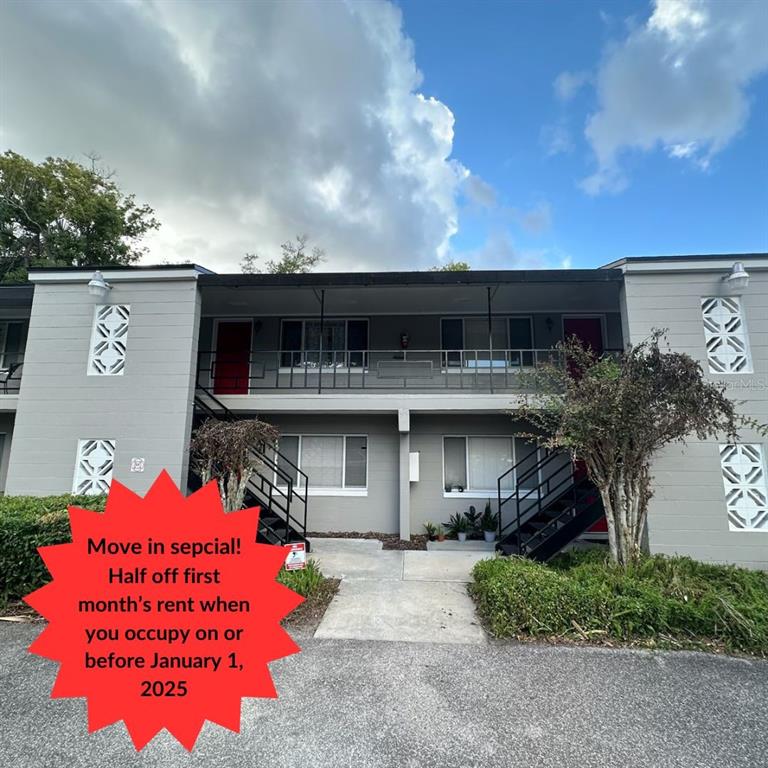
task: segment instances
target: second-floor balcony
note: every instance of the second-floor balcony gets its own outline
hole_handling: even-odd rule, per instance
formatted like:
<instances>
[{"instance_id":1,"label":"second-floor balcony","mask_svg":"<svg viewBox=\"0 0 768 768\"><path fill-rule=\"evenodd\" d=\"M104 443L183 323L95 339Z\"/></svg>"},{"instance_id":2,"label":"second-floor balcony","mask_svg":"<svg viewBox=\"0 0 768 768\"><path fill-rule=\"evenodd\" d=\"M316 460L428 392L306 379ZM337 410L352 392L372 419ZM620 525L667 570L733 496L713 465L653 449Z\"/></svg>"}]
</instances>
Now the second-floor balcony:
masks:
<instances>
[{"instance_id":1,"label":"second-floor balcony","mask_svg":"<svg viewBox=\"0 0 768 768\"><path fill-rule=\"evenodd\" d=\"M618 273L602 270L556 272L379 273L201 276L200 283L202 300L197 383L220 396L303 393L436 393L500 394L531 391L525 374L546 363L558 362L557 342L574 334L598 352L622 347Z\"/></svg>"},{"instance_id":2,"label":"second-floor balcony","mask_svg":"<svg viewBox=\"0 0 768 768\"><path fill-rule=\"evenodd\" d=\"M530 387L524 374L545 363L562 364L561 355L556 349L485 349L380 350L284 350L258 351L246 356L204 351L199 354L198 384L218 395L243 395L294 390L307 390L322 393L342 390L391 391L414 391L450 390L487 393L524 391Z\"/></svg>"}]
</instances>

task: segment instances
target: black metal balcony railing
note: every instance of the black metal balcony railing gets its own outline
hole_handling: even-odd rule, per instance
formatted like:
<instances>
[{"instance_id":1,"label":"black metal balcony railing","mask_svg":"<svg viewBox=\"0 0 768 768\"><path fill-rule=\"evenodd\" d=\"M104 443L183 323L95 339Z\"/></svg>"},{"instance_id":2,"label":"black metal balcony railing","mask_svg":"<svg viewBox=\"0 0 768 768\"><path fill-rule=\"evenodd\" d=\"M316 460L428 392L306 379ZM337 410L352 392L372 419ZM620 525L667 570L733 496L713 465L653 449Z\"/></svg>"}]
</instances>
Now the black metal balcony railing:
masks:
<instances>
[{"instance_id":1,"label":"black metal balcony railing","mask_svg":"<svg viewBox=\"0 0 768 768\"><path fill-rule=\"evenodd\" d=\"M198 384L209 388L216 394L251 394L255 392L304 389L317 391L336 390L462 390L480 392L503 392L523 389L519 374L546 363L562 363L562 355L557 349L408 350L353 350L295 351L278 350L253 352L249 357L230 353L200 352L198 364Z\"/></svg>"},{"instance_id":2,"label":"black metal balcony railing","mask_svg":"<svg viewBox=\"0 0 768 768\"><path fill-rule=\"evenodd\" d=\"M9 394L18 394L20 386L23 362L23 354L4 354L0 356L0 395Z\"/></svg>"}]
</instances>

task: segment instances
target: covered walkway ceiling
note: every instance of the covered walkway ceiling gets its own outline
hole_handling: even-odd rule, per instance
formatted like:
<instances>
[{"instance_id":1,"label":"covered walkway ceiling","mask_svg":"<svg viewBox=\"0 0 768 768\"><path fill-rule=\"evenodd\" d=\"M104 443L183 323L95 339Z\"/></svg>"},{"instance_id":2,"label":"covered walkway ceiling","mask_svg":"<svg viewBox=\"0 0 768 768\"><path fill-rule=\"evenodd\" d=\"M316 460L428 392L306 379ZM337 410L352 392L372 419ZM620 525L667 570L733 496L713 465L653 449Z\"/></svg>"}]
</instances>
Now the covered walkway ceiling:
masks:
<instances>
[{"instance_id":1,"label":"covered walkway ceiling","mask_svg":"<svg viewBox=\"0 0 768 768\"><path fill-rule=\"evenodd\" d=\"M475 313L487 313L488 288L491 288L493 311L503 313L532 312L618 312L622 274L613 270L565 270L551 271L447 273L367 273L296 275L203 275L199 279L204 315L256 314L261 315L314 315L318 313L320 292L325 290L325 316L344 315Z\"/></svg>"}]
</instances>

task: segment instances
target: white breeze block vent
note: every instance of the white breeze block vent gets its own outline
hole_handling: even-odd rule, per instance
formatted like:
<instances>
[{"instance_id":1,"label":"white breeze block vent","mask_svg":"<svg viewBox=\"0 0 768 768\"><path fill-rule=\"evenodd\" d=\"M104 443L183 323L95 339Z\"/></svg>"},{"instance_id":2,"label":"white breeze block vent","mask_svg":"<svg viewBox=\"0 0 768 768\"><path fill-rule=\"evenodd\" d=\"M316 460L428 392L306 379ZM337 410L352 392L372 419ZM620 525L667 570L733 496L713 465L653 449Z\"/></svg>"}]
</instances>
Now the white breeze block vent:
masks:
<instances>
[{"instance_id":1,"label":"white breeze block vent","mask_svg":"<svg viewBox=\"0 0 768 768\"><path fill-rule=\"evenodd\" d=\"M720 446L721 464L730 531L768 531L768 487L766 481L766 468L761 444L729 444Z\"/></svg>"},{"instance_id":2,"label":"white breeze block vent","mask_svg":"<svg viewBox=\"0 0 768 768\"><path fill-rule=\"evenodd\" d=\"M76 463L73 484L73 494L92 495L106 494L109 490L113 475L114 458L116 441L107 439L84 439L78 441Z\"/></svg>"},{"instance_id":3,"label":"white breeze block vent","mask_svg":"<svg viewBox=\"0 0 768 768\"><path fill-rule=\"evenodd\" d=\"M701 298L706 347L710 373L752 373L748 339L740 301L737 297L727 297L723 298Z\"/></svg>"},{"instance_id":4,"label":"white breeze block vent","mask_svg":"<svg viewBox=\"0 0 768 768\"><path fill-rule=\"evenodd\" d=\"M130 313L130 305L102 305L95 307L94 319L88 363L88 375L99 375L114 376L123 374L125 365L127 336Z\"/></svg>"}]
</instances>

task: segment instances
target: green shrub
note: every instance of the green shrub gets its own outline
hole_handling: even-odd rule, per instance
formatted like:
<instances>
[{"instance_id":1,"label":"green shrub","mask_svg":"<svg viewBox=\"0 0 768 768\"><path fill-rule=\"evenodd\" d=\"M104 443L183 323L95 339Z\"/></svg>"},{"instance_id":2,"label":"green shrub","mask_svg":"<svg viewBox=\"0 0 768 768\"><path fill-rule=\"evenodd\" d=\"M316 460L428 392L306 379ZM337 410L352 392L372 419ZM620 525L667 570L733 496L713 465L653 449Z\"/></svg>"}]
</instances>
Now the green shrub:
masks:
<instances>
[{"instance_id":1,"label":"green shrub","mask_svg":"<svg viewBox=\"0 0 768 768\"><path fill-rule=\"evenodd\" d=\"M323 584L325 580L316 561L310 558L306 563L306 567L302 570L294 570L288 571L283 567L278 574L277 580L284 585L306 598L310 596Z\"/></svg>"},{"instance_id":2,"label":"green shrub","mask_svg":"<svg viewBox=\"0 0 768 768\"><path fill-rule=\"evenodd\" d=\"M474 583L469 587L481 615L492 633L499 637L558 636L575 639L610 640L665 646L702 647L714 646L768 657L768 574L734 567L701 563L684 557L648 556L626 571L613 565L602 551L564 554L547 565L516 558L500 558L478 562L473 571Z\"/></svg>"},{"instance_id":3,"label":"green shrub","mask_svg":"<svg viewBox=\"0 0 768 768\"><path fill-rule=\"evenodd\" d=\"M0 498L0 604L10 600L19 599L50 580L50 576L37 551L38 547L62 543L70 541L70 532L67 508L71 505L99 511L104 509L105 497L64 495L48 497L6 496Z\"/></svg>"}]
</instances>

